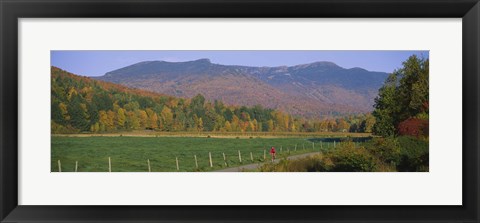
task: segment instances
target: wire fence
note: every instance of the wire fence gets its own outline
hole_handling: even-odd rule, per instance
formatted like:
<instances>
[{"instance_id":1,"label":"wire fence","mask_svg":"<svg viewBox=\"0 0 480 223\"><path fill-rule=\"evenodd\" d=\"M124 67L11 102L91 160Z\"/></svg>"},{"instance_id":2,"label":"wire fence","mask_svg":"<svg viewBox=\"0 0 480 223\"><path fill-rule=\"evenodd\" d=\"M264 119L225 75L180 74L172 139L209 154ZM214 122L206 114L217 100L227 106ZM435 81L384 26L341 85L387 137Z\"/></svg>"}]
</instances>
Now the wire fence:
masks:
<instances>
[{"instance_id":1,"label":"wire fence","mask_svg":"<svg viewBox=\"0 0 480 223\"><path fill-rule=\"evenodd\" d=\"M247 150L249 151L238 149L234 152L230 151L216 152L207 151L197 154L171 156L169 159L163 161L161 166L150 159L145 159L144 162L139 162L129 165L134 165L144 170L140 171L131 171L134 172L194 172L203 172L245 165L270 161L271 157L270 148L265 147L261 149ZM336 148L339 142L335 141L331 142L321 142L304 143L287 146L280 146L275 148L276 157L287 157L291 155L295 155L316 152L324 152ZM51 172L90 172L81 169L79 161L75 161L74 168L62 168L62 161L58 159L56 170ZM104 171L96 171L94 172L127 172L124 167L121 171L115 171L116 161L112 157L105 157ZM360 143L354 142L356 147Z\"/></svg>"}]
</instances>

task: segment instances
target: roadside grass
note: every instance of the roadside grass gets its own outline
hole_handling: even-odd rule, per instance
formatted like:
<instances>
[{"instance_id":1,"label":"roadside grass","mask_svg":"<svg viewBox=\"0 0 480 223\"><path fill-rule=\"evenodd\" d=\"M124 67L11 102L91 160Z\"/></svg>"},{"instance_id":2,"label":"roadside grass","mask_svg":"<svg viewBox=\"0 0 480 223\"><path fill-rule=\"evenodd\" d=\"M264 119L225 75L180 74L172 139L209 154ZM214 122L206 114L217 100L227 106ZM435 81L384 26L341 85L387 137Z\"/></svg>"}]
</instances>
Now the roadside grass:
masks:
<instances>
[{"instance_id":1,"label":"roadside grass","mask_svg":"<svg viewBox=\"0 0 480 223\"><path fill-rule=\"evenodd\" d=\"M331 149L322 153L305 157L299 159L289 160L284 158L276 163L265 163L257 169L261 172L429 172L429 147L428 138L417 138L406 136L402 136L395 138L391 137L383 138L373 138L372 140L356 143L355 140L339 142L335 149Z\"/></svg>"}]
</instances>

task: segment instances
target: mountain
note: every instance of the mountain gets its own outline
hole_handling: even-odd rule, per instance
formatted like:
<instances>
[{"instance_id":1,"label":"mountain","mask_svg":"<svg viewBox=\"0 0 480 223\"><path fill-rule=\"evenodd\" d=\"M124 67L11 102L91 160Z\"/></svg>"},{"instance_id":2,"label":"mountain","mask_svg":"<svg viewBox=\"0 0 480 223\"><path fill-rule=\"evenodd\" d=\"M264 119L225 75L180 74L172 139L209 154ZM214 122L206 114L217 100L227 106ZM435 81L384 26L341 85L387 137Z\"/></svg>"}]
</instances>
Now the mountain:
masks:
<instances>
[{"instance_id":1,"label":"mountain","mask_svg":"<svg viewBox=\"0 0 480 223\"><path fill-rule=\"evenodd\" d=\"M368 112L373 110L374 99L388 74L383 72L374 72L359 68L345 69L331 62L318 62L294 66L266 67L256 67L215 64L206 59L184 62L148 61L135 64L109 72L97 79L122 85L180 97L190 98L198 94L202 94L209 100L220 100L230 105L242 105L251 106L259 104L269 108L282 110L288 113L310 117L318 117L330 115Z\"/></svg>"},{"instance_id":2,"label":"mountain","mask_svg":"<svg viewBox=\"0 0 480 223\"><path fill-rule=\"evenodd\" d=\"M341 132L349 131L354 132L369 132L373 116L361 114L329 119L310 119L302 117L295 117L287 113L258 105L249 107L243 106L229 106L220 101L206 101L202 95L197 95L192 98L180 98L142 90L129 88L122 85L106 82L74 74L56 67L51 67L51 131L55 134L64 134L85 132L98 133L118 132L142 130L157 131L184 131L199 132L203 131L242 132Z\"/></svg>"}]
</instances>

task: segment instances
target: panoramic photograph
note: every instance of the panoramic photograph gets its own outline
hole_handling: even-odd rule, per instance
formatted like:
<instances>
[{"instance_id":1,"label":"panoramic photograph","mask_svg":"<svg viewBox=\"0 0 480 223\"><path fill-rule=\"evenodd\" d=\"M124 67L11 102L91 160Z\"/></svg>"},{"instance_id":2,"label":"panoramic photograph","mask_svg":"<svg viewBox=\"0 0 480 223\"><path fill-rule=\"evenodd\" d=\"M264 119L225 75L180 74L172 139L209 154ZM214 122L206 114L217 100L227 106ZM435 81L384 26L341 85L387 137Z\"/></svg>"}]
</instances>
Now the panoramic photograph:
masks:
<instances>
[{"instance_id":1,"label":"panoramic photograph","mask_svg":"<svg viewBox=\"0 0 480 223\"><path fill-rule=\"evenodd\" d=\"M55 50L51 52L51 172L429 172L429 51L384 50L380 51L331 50L232 50Z\"/></svg>"}]
</instances>

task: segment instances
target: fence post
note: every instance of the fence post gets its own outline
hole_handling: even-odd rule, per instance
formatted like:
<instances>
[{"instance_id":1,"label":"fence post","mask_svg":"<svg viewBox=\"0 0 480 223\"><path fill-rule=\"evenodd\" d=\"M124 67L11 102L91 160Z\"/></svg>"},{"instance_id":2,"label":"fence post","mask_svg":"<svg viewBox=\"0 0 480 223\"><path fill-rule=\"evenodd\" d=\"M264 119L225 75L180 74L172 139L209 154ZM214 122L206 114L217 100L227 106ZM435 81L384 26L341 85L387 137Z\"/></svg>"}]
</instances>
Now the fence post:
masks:
<instances>
[{"instance_id":1,"label":"fence post","mask_svg":"<svg viewBox=\"0 0 480 223\"><path fill-rule=\"evenodd\" d=\"M78 161L76 161L75 168L75 172L77 172L78 168Z\"/></svg>"},{"instance_id":2,"label":"fence post","mask_svg":"<svg viewBox=\"0 0 480 223\"><path fill-rule=\"evenodd\" d=\"M209 152L209 157L210 167L213 167L212 159L211 154L211 152Z\"/></svg>"},{"instance_id":3,"label":"fence post","mask_svg":"<svg viewBox=\"0 0 480 223\"><path fill-rule=\"evenodd\" d=\"M334 141L334 149L336 146L336 141Z\"/></svg>"},{"instance_id":4,"label":"fence post","mask_svg":"<svg viewBox=\"0 0 480 223\"><path fill-rule=\"evenodd\" d=\"M148 169L149 172L151 172L151 168L149 159L147 159Z\"/></svg>"},{"instance_id":5,"label":"fence post","mask_svg":"<svg viewBox=\"0 0 480 223\"><path fill-rule=\"evenodd\" d=\"M241 163L242 162L241 155L240 149L239 151L238 149L239 162Z\"/></svg>"},{"instance_id":6,"label":"fence post","mask_svg":"<svg viewBox=\"0 0 480 223\"><path fill-rule=\"evenodd\" d=\"M61 162L62 161L58 160L58 168L59 172L63 172L61 170Z\"/></svg>"},{"instance_id":7,"label":"fence post","mask_svg":"<svg viewBox=\"0 0 480 223\"><path fill-rule=\"evenodd\" d=\"M250 157L252 162L253 162L253 155L251 151L250 153Z\"/></svg>"},{"instance_id":8,"label":"fence post","mask_svg":"<svg viewBox=\"0 0 480 223\"><path fill-rule=\"evenodd\" d=\"M227 166L226 157L225 153L223 151L222 155L223 153L224 165Z\"/></svg>"},{"instance_id":9,"label":"fence post","mask_svg":"<svg viewBox=\"0 0 480 223\"><path fill-rule=\"evenodd\" d=\"M111 172L111 159L112 158L108 157L109 165L109 172Z\"/></svg>"},{"instance_id":10,"label":"fence post","mask_svg":"<svg viewBox=\"0 0 480 223\"><path fill-rule=\"evenodd\" d=\"M197 170L198 168L198 163L196 155L194 155L195 162L196 168Z\"/></svg>"},{"instance_id":11,"label":"fence post","mask_svg":"<svg viewBox=\"0 0 480 223\"><path fill-rule=\"evenodd\" d=\"M176 157L176 168L178 172L179 170L179 164L178 157Z\"/></svg>"},{"instance_id":12,"label":"fence post","mask_svg":"<svg viewBox=\"0 0 480 223\"><path fill-rule=\"evenodd\" d=\"M266 158L266 150L264 150L263 159L265 162Z\"/></svg>"}]
</instances>

